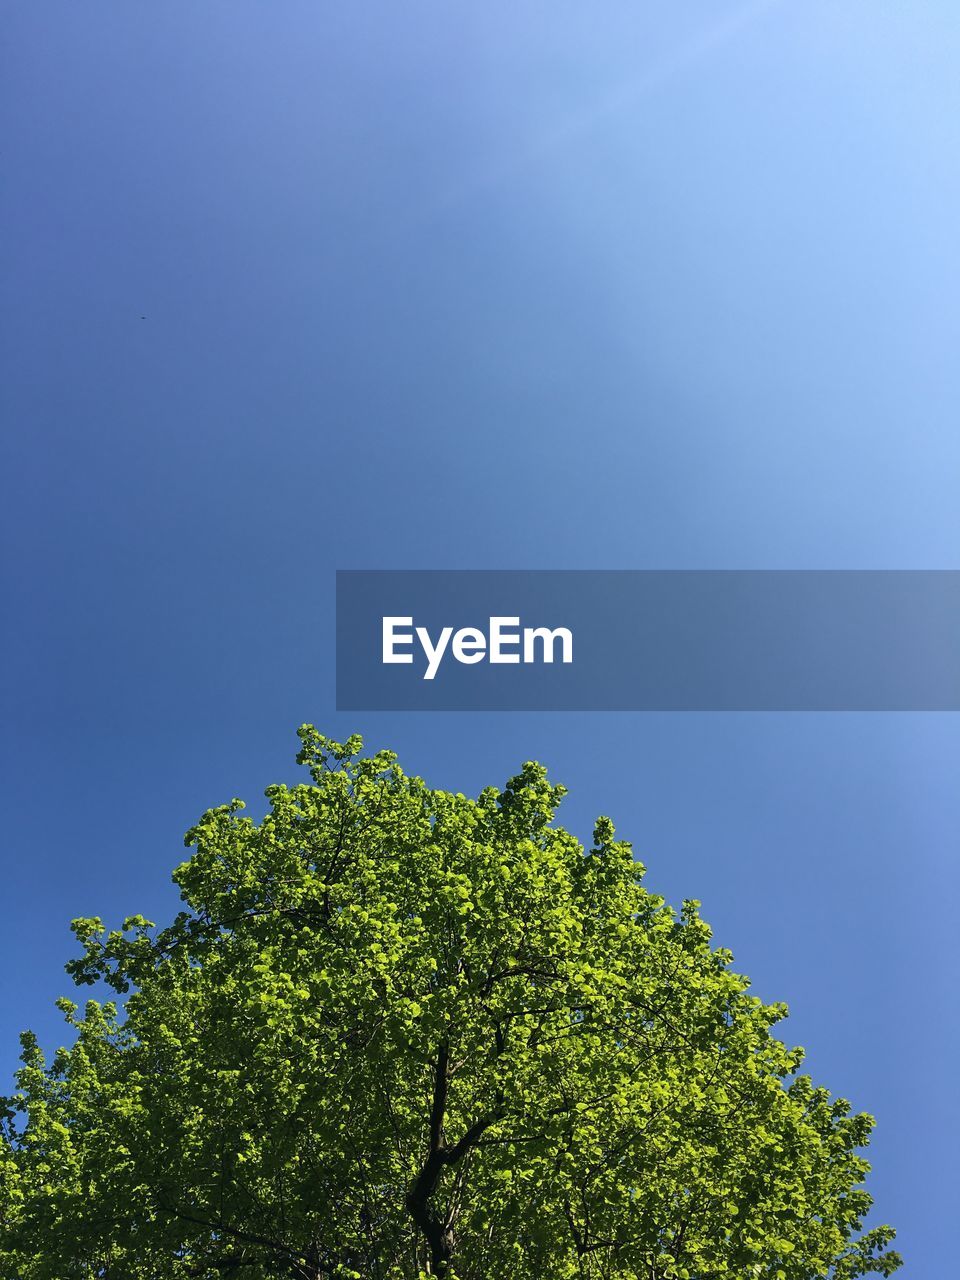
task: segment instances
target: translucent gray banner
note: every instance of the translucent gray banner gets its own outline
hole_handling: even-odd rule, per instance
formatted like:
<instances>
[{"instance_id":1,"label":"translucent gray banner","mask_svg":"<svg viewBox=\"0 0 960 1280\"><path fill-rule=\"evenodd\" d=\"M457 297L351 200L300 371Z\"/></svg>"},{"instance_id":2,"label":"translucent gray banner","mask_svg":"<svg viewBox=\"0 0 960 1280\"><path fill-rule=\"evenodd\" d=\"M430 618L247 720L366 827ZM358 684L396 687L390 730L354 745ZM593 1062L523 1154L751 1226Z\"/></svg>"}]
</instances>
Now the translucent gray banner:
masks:
<instances>
[{"instance_id":1,"label":"translucent gray banner","mask_svg":"<svg viewBox=\"0 0 960 1280\"><path fill-rule=\"evenodd\" d=\"M343 571L337 573L337 708L344 710L696 710L727 711L960 710L960 571Z\"/></svg>"}]
</instances>

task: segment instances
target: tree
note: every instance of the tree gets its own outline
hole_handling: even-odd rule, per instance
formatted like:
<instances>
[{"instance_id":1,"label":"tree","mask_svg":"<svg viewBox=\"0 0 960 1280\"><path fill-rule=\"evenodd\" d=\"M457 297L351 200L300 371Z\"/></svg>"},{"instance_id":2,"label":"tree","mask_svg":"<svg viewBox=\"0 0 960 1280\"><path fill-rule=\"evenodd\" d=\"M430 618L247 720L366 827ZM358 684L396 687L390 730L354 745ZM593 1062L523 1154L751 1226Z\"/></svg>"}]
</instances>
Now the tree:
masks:
<instances>
[{"instance_id":1,"label":"tree","mask_svg":"<svg viewBox=\"0 0 960 1280\"><path fill-rule=\"evenodd\" d=\"M553 821L562 792L536 763L474 799L433 789L401 771L392 752L361 759L359 737L339 746L304 725L298 761L310 768L310 784L268 787L269 811L259 825L241 814L241 801L208 811L186 837L195 852L174 873L186 908L163 930L135 915L110 932L95 918L73 922L83 953L66 967L78 984L108 983L121 1002L60 1003L74 1037L47 1065L34 1037L24 1034L18 1094L5 1100L0 1232L2 1275L16 1280L179 1280L186 1277L500 1280L614 1277L632 1280L798 1280L891 1273L899 1263L888 1227L862 1231L871 1198L861 1186L871 1120L796 1073L803 1055L770 1034L787 1010L754 999L690 901L677 914L642 885L643 868L602 817L589 852Z\"/></svg>"}]
</instances>

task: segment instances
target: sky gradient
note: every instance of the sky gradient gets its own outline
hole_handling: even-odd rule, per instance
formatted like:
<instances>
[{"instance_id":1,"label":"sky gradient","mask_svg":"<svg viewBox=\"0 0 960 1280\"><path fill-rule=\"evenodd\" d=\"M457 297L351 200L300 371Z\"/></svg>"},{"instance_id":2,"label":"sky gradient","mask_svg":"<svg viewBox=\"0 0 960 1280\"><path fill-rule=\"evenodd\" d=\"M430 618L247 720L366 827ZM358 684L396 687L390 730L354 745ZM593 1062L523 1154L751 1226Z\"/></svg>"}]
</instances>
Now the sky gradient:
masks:
<instances>
[{"instance_id":1,"label":"sky gradient","mask_svg":"<svg viewBox=\"0 0 960 1280\"><path fill-rule=\"evenodd\" d=\"M960 13L952 3L496 3L468 5L166 0L166 4L48 2L5 8L0 93L4 117L3 358L3 744L5 928L0 933L0 1061L8 1078L25 1025L56 1045L73 915L168 917L183 833L204 808L240 795L259 813L266 784L295 778L296 726L307 719L335 737L358 730L437 786L475 793L536 757L570 788L561 817L582 838L606 812L648 865L648 884L673 900L694 896L761 996L790 1003L784 1036L807 1047L813 1076L879 1119L871 1154L878 1218L898 1226L906 1280L943 1275L958 1160L956 930L960 725L956 715L334 714L333 597L335 568L960 568L960 161Z\"/></svg>"}]
</instances>

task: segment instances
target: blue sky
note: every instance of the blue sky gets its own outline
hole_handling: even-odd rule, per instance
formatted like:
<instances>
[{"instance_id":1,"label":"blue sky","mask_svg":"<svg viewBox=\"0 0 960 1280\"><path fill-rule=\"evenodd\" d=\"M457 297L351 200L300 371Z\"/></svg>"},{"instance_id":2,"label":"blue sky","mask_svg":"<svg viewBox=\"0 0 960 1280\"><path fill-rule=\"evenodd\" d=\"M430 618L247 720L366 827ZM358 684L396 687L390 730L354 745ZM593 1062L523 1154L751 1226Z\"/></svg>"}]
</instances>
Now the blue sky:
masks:
<instances>
[{"instance_id":1,"label":"blue sky","mask_svg":"<svg viewBox=\"0 0 960 1280\"><path fill-rule=\"evenodd\" d=\"M0 1056L8 1075L24 1025L56 1044L72 915L170 914L182 833L205 807L294 776L295 726L307 719L336 736L358 729L437 785L475 792L535 756L571 788L563 817L581 836L606 811L648 864L649 883L673 899L694 895L761 995L791 1004L787 1036L807 1046L814 1075L878 1117L872 1184L881 1218L898 1225L909 1280L942 1274L957 1148L956 922L960 725L955 715L336 715L333 710L333 573L337 567L957 568L960 548L960 163L960 13L950 3L516 3L333 6L308 0L72 4L8 6L0 80L6 189L3 239L3 737L5 927L0 938Z\"/></svg>"}]
</instances>

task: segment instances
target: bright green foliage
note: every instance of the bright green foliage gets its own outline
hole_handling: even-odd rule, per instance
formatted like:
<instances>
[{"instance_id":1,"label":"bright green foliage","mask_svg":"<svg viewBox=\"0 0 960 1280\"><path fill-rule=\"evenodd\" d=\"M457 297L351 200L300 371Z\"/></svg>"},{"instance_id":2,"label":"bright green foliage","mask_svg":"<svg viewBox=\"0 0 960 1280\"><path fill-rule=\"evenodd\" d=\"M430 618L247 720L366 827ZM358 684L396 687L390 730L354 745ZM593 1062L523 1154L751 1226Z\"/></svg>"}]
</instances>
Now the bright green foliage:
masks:
<instances>
[{"instance_id":1,"label":"bright green foliage","mask_svg":"<svg viewBox=\"0 0 960 1280\"><path fill-rule=\"evenodd\" d=\"M318 1277L496 1280L620 1277L632 1280L838 1280L897 1268L887 1227L860 1234L870 1198L860 1187L871 1120L795 1073L801 1058L769 1032L786 1011L753 998L690 901L678 915L641 886L643 869L602 818L589 852L552 820L562 792L536 763L475 800L439 791L403 774L390 752L358 759L359 738L339 746L306 725L299 733L313 784L267 789L271 810L259 825L240 815L241 802L209 811L186 838L196 851L174 874L187 908L163 931L137 916L108 933L97 919L74 922L84 955L67 967L79 984L107 981L124 1005L61 1002L76 1039L47 1066L32 1037L26 1035L18 1095L8 1100L0 1162L0 1271L13 1280Z\"/></svg>"}]
</instances>

